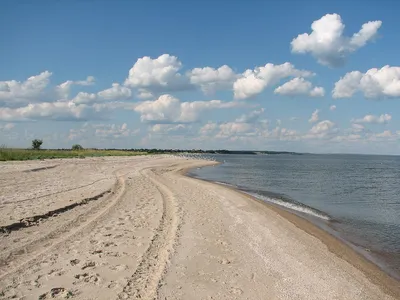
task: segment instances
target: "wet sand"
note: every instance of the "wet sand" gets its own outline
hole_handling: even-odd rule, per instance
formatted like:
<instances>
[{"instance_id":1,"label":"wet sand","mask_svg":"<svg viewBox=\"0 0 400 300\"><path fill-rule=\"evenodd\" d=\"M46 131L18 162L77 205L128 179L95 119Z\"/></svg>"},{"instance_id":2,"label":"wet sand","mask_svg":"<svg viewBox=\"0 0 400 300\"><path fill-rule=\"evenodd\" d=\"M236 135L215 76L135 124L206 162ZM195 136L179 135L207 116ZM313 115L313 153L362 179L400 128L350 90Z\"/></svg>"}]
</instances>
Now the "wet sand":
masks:
<instances>
[{"instance_id":1,"label":"wet sand","mask_svg":"<svg viewBox=\"0 0 400 300\"><path fill-rule=\"evenodd\" d=\"M288 212L266 204L231 188L187 177L182 174L188 169L212 164L211 162L163 156L144 156L74 159L1 163L0 170L0 299L51 299L55 298L86 299L399 299L399 283L332 236L305 220Z\"/></svg>"}]
</instances>

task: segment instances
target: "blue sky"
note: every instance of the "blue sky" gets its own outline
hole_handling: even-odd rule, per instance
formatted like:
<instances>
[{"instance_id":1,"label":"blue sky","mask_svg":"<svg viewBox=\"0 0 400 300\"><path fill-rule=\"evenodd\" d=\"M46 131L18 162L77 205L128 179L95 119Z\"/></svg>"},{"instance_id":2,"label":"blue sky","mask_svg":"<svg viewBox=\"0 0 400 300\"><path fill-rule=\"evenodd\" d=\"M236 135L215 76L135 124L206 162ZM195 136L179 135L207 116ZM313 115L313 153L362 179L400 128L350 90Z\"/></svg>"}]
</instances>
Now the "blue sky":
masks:
<instances>
[{"instance_id":1,"label":"blue sky","mask_svg":"<svg viewBox=\"0 0 400 300\"><path fill-rule=\"evenodd\" d=\"M327 153L338 152L399 154L400 124L398 118L400 91L400 68L398 64L398 19L393 12L400 9L400 4L394 1L350 1L189 1L122 1L5 1L0 12L0 42L2 46L0 60L0 144L19 147L29 147L31 138L43 138L45 148L69 147L77 142L86 147L148 148L266 149Z\"/></svg>"}]
</instances>

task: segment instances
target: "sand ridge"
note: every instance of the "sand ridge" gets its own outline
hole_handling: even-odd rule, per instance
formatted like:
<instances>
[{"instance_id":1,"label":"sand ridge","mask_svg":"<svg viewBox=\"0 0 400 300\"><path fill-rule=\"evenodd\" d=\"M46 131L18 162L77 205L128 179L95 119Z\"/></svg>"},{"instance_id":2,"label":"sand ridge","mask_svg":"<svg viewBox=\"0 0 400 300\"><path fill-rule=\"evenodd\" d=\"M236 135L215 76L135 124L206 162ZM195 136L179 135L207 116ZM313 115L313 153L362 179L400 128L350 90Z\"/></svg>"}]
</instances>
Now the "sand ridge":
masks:
<instances>
[{"instance_id":1,"label":"sand ridge","mask_svg":"<svg viewBox=\"0 0 400 300\"><path fill-rule=\"evenodd\" d=\"M3 163L0 168L0 212L2 232L0 236L0 299L273 299L396 299L371 282L362 272L330 251L321 241L297 227L277 213L229 188L183 176L184 169L215 164L212 162L165 156L154 156L54 160L24 163ZM26 224L13 228L10 224Z\"/></svg>"}]
</instances>

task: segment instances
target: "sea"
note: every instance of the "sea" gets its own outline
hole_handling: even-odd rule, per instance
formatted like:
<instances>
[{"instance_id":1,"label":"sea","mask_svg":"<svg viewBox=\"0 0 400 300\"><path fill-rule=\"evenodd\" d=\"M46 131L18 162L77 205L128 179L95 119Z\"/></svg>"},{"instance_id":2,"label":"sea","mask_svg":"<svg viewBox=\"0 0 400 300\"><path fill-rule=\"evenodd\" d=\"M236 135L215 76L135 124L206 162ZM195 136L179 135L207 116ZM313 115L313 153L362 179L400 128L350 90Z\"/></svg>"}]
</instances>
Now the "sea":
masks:
<instances>
[{"instance_id":1,"label":"sea","mask_svg":"<svg viewBox=\"0 0 400 300\"><path fill-rule=\"evenodd\" d=\"M205 167L192 170L188 175L202 179L232 186L272 205L276 205L309 220L318 226L332 234L378 265L385 271L395 278L400 279L400 156L356 155L340 154L324 155L304 154L300 155L280 154L268 155L216 154L205 157L220 162L217 166Z\"/></svg>"}]
</instances>

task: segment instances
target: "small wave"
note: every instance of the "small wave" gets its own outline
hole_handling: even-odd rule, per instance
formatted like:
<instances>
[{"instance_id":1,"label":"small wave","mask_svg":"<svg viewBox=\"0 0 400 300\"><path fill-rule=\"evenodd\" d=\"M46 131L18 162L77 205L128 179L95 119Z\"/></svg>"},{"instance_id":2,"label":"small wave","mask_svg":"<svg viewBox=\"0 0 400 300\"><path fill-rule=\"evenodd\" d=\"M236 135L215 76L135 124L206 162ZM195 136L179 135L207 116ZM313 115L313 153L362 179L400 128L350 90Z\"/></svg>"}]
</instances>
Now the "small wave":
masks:
<instances>
[{"instance_id":1,"label":"small wave","mask_svg":"<svg viewBox=\"0 0 400 300\"><path fill-rule=\"evenodd\" d=\"M215 183L226 186L233 187L237 187L235 185L223 182L218 181L214 181Z\"/></svg>"},{"instance_id":2,"label":"small wave","mask_svg":"<svg viewBox=\"0 0 400 300\"><path fill-rule=\"evenodd\" d=\"M256 193L246 192L250 195L267 202L273 203L298 212L314 216L327 221L330 221L331 219L329 216L323 213L312 208L299 203L298 204L293 202L286 201L261 195Z\"/></svg>"}]
</instances>

